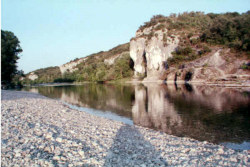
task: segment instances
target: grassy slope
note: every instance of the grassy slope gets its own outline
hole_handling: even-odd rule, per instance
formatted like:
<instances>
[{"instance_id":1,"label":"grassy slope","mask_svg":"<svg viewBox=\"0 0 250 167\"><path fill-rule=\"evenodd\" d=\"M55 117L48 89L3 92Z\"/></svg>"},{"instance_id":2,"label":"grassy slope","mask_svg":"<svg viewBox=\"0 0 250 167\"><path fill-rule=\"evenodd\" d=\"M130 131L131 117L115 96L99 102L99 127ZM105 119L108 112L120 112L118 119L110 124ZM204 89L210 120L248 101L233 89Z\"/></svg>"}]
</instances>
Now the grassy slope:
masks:
<instances>
[{"instance_id":1,"label":"grassy slope","mask_svg":"<svg viewBox=\"0 0 250 167\"><path fill-rule=\"evenodd\" d=\"M59 67L50 67L36 70L27 74L25 80L24 78L23 83L28 84L46 83L51 82L70 82L77 81L75 82L92 81L102 81L119 80L124 78L128 78L132 77L133 73L132 69L129 66L130 57L129 54L129 43L124 43L126 44L119 45L113 48L108 51L103 51L87 56L85 60L76 66L78 70L77 70L72 73L67 73L61 74ZM114 60L114 64L109 65L103 61L110 58L118 56L118 58ZM37 74L38 78L32 82L27 76L32 73ZM77 59L70 61L71 63L79 59Z\"/></svg>"}]
</instances>

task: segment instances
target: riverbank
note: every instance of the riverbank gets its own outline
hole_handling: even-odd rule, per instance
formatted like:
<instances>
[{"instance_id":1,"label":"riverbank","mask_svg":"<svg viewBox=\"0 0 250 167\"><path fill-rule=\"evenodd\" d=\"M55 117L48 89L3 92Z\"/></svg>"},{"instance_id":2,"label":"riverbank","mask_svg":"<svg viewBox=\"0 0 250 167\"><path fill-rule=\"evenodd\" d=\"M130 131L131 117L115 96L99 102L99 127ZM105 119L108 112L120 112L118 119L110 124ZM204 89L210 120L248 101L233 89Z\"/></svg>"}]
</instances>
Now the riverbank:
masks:
<instances>
[{"instance_id":1,"label":"riverbank","mask_svg":"<svg viewBox=\"0 0 250 167\"><path fill-rule=\"evenodd\" d=\"M11 91L2 91L2 104L1 108L2 124L2 166L28 166L32 165L51 166L143 166L233 166L248 166L249 151L237 151L225 148L225 147L195 140L187 138L180 138L157 131L137 126L132 126L91 115L84 112L70 109L60 101L47 98L38 94L25 92Z\"/></svg>"},{"instance_id":2,"label":"riverbank","mask_svg":"<svg viewBox=\"0 0 250 167\"><path fill-rule=\"evenodd\" d=\"M212 82L194 81L187 81L189 82L181 81L173 81L155 80L150 80L146 81L142 80L135 80L137 79L131 80L127 80L127 79L125 80L112 81L102 82L87 82L89 81L84 82L62 83L49 83L30 85L23 85L26 87L30 87L49 86L63 86L78 85L91 84L89 83L100 84L130 84L134 85L139 84L146 84L150 83L157 84L174 84L181 85L185 84L200 85L214 86L227 87L250 87L250 82L228 82Z\"/></svg>"}]
</instances>

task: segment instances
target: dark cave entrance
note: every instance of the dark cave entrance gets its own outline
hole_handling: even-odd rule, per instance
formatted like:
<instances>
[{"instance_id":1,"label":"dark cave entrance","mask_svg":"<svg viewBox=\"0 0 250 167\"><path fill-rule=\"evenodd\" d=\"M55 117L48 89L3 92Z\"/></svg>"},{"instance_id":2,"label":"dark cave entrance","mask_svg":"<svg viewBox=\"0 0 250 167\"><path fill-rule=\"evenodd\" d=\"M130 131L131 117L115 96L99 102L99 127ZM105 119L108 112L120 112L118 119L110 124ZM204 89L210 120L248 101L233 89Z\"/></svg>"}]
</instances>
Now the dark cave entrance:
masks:
<instances>
[{"instance_id":1,"label":"dark cave entrance","mask_svg":"<svg viewBox=\"0 0 250 167\"><path fill-rule=\"evenodd\" d=\"M185 80L184 78L185 82L186 82L191 80L192 78L193 73L191 72L187 72L185 76Z\"/></svg>"},{"instance_id":2,"label":"dark cave entrance","mask_svg":"<svg viewBox=\"0 0 250 167\"><path fill-rule=\"evenodd\" d=\"M177 73L175 73L174 83L175 82L176 84L177 79L178 75L177 77Z\"/></svg>"},{"instance_id":3,"label":"dark cave entrance","mask_svg":"<svg viewBox=\"0 0 250 167\"><path fill-rule=\"evenodd\" d=\"M145 70L145 76L147 76L147 62L145 49L142 56L143 58L143 63Z\"/></svg>"},{"instance_id":4,"label":"dark cave entrance","mask_svg":"<svg viewBox=\"0 0 250 167\"><path fill-rule=\"evenodd\" d=\"M130 58L129 61L129 66L134 72L134 62L132 58Z\"/></svg>"}]
</instances>

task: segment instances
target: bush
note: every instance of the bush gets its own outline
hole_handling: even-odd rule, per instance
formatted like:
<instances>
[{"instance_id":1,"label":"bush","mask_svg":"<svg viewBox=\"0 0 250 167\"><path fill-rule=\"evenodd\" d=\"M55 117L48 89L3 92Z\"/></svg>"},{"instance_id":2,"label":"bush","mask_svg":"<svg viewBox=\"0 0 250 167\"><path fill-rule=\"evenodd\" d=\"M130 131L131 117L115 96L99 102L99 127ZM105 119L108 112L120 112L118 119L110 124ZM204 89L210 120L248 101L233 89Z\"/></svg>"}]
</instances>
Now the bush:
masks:
<instances>
[{"instance_id":1,"label":"bush","mask_svg":"<svg viewBox=\"0 0 250 167\"><path fill-rule=\"evenodd\" d=\"M58 78L53 81L57 83L69 82L70 83L75 81L75 80L67 78Z\"/></svg>"},{"instance_id":2,"label":"bush","mask_svg":"<svg viewBox=\"0 0 250 167\"><path fill-rule=\"evenodd\" d=\"M202 41L207 42L213 44L219 44L226 45L232 48L234 48L238 50L249 51L250 49L250 31L249 27L250 23L250 13L248 10L248 12L241 15L235 12L233 13L228 13L219 15L209 14L208 15L212 20L211 24L208 27L204 32L201 37Z\"/></svg>"},{"instance_id":3,"label":"bush","mask_svg":"<svg viewBox=\"0 0 250 167\"><path fill-rule=\"evenodd\" d=\"M191 61L196 59L200 57L200 55L194 53L193 49L189 46L185 47L177 47L176 51L172 52L173 57L169 58L167 61L169 65L178 64L179 64L186 61Z\"/></svg>"},{"instance_id":4,"label":"bush","mask_svg":"<svg viewBox=\"0 0 250 167\"><path fill-rule=\"evenodd\" d=\"M182 55L187 55L192 53L193 51L193 49L189 46L183 48L181 47L177 47L175 53L173 54Z\"/></svg>"},{"instance_id":5,"label":"bush","mask_svg":"<svg viewBox=\"0 0 250 167\"><path fill-rule=\"evenodd\" d=\"M154 30L161 30L165 28L165 25L164 24L160 24L154 28L156 29Z\"/></svg>"},{"instance_id":6,"label":"bush","mask_svg":"<svg viewBox=\"0 0 250 167\"><path fill-rule=\"evenodd\" d=\"M247 63L243 63L241 67L240 68L244 70L249 70L250 68L250 63L245 64Z\"/></svg>"}]
</instances>

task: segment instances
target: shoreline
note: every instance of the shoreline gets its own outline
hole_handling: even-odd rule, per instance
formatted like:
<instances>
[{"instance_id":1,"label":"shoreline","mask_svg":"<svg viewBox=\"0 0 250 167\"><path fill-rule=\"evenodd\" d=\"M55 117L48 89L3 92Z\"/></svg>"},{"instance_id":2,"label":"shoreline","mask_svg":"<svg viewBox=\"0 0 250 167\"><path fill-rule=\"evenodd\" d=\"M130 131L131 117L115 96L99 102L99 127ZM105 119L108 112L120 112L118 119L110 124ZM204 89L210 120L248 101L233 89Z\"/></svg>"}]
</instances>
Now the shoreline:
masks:
<instances>
[{"instance_id":1,"label":"shoreline","mask_svg":"<svg viewBox=\"0 0 250 167\"><path fill-rule=\"evenodd\" d=\"M80 166L84 165L99 166L174 166L178 165L183 166L248 166L249 151L237 151L207 142L202 142L189 138L172 136L159 131L133 125L129 125L119 122L99 117L80 111L69 108L58 100L51 99L35 93L12 91L2 91L2 104L1 108L2 120L2 165L7 166L17 164L24 166L37 164L43 166Z\"/></svg>"},{"instance_id":2,"label":"shoreline","mask_svg":"<svg viewBox=\"0 0 250 167\"><path fill-rule=\"evenodd\" d=\"M62 83L48 83L33 85L22 85L25 87L31 87L50 86L61 86L76 85L93 84L127 84L149 84L153 83L158 84L172 84L183 85L183 84L198 85L211 86L228 87L237 88L242 87L246 88L250 87L250 83L236 83L238 82L232 83L228 83L212 82L194 81L184 82L186 81L176 81L178 82L173 81L169 81L159 80L153 81L133 80L130 80L126 81L116 81L100 82L84 82Z\"/></svg>"}]
</instances>

